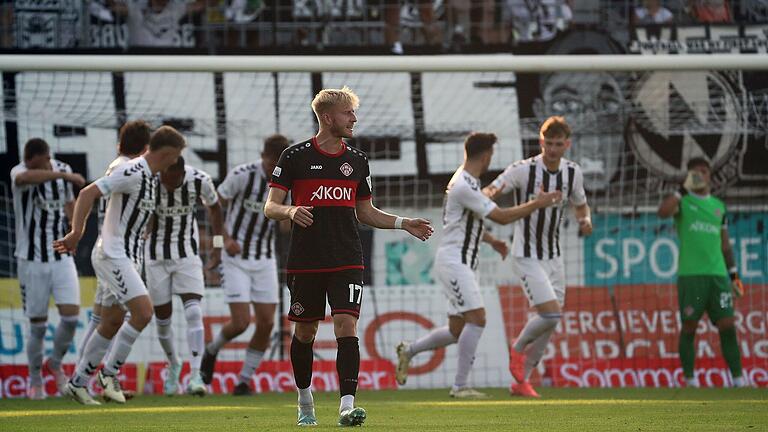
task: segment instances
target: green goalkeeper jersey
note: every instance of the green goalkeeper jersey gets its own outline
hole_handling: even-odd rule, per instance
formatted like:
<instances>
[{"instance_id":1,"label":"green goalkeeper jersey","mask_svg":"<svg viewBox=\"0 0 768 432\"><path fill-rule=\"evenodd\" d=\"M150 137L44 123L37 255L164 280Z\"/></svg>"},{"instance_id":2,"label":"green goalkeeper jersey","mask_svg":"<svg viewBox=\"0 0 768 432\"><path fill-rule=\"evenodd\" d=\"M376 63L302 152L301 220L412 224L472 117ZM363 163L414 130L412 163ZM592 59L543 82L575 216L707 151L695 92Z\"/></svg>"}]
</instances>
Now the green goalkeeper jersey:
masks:
<instances>
[{"instance_id":1,"label":"green goalkeeper jersey","mask_svg":"<svg viewBox=\"0 0 768 432\"><path fill-rule=\"evenodd\" d=\"M722 201L712 196L702 197L691 194L687 194L681 198L678 212L675 216L675 223L680 243L678 266L678 276L697 276L701 275L724 276L728 275L724 258L721 247L721 241L722 229L726 228L725 207Z\"/></svg>"}]
</instances>

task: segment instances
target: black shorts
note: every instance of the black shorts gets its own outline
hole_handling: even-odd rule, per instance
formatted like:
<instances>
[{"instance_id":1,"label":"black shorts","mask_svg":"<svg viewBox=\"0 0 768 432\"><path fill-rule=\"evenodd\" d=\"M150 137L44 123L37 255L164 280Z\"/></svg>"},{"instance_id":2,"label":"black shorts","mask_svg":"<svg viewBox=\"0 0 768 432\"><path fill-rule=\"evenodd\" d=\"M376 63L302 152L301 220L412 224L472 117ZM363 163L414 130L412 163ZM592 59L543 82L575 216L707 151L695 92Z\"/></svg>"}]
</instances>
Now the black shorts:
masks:
<instances>
[{"instance_id":1,"label":"black shorts","mask_svg":"<svg viewBox=\"0 0 768 432\"><path fill-rule=\"evenodd\" d=\"M326 313L326 299L331 308L331 315L340 314L347 314L358 317L362 300L363 272L360 268L335 272L321 273L300 273L288 275L288 285L291 296L291 301L288 315L288 319L292 321L310 322L324 320Z\"/></svg>"}]
</instances>

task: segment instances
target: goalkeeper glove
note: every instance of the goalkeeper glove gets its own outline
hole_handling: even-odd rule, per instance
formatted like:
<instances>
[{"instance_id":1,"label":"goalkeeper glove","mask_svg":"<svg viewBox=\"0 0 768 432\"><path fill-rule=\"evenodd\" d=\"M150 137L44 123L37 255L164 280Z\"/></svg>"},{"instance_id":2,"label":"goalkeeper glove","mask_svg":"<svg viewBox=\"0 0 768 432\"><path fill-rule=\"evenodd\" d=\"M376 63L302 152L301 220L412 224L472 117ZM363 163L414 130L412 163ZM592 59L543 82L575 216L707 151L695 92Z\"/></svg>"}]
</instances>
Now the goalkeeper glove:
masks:
<instances>
[{"instance_id":1,"label":"goalkeeper glove","mask_svg":"<svg viewBox=\"0 0 768 432\"><path fill-rule=\"evenodd\" d=\"M742 282L739 277L738 273L734 270L732 270L729 275L731 280L731 283L734 295L738 298L742 297L744 294L744 287Z\"/></svg>"}]
</instances>

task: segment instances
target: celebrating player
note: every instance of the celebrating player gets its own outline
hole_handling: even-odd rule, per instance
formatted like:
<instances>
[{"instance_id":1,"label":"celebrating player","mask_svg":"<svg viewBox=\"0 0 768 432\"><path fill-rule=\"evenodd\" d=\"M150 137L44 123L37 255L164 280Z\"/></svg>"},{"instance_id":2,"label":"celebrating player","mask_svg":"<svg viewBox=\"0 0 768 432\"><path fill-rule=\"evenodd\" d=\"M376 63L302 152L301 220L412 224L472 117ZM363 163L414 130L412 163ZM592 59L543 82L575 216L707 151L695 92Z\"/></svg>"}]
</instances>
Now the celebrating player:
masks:
<instances>
[{"instance_id":1,"label":"celebrating player","mask_svg":"<svg viewBox=\"0 0 768 432\"><path fill-rule=\"evenodd\" d=\"M293 222L287 269L291 299L289 319L296 322L291 347L291 360L298 392L298 425L317 425L311 388L313 354L312 348L319 323L325 316L326 295L330 305L338 347L336 364L339 378L341 399L338 424L342 426L361 425L367 415L363 408L354 406L360 359L357 324L363 292L362 270L363 266L362 248L358 231L358 221L375 228L404 229L416 238L427 240L434 231L428 220L404 218L386 213L373 206L371 200L371 182L367 157L364 153L346 145L343 138L351 138L357 118L355 111L360 100L348 87L340 89L326 89L319 92L311 103L319 125L317 136L286 148L273 172L265 210L266 217L277 220L289 219ZM282 205L290 189L293 205Z\"/></svg>"},{"instance_id":2,"label":"celebrating player","mask_svg":"<svg viewBox=\"0 0 768 432\"><path fill-rule=\"evenodd\" d=\"M167 374L164 384L164 393L171 396L177 393L182 364L176 352L171 324L172 306L172 295L179 295L183 303L187 327L187 341L192 357L190 361L190 377L186 390L188 394L202 396L206 394L207 390L200 375L200 368L204 345L203 311L200 304L204 290L203 266L199 253L199 229L195 210L198 199L206 206L214 235L214 254L220 253L223 232L221 207L212 180L208 174L185 164L184 157L179 157L176 163L160 174L160 183L156 197L155 212L145 252L147 285L154 309L159 341L169 361Z\"/></svg>"},{"instance_id":3,"label":"celebrating player","mask_svg":"<svg viewBox=\"0 0 768 432\"><path fill-rule=\"evenodd\" d=\"M152 317L152 306L147 290L136 265L141 261L144 238L144 228L154 209L157 183L156 174L175 164L185 145L184 137L170 126L163 126L151 135L148 152L115 168L110 175L101 178L81 191L75 206L72 229L65 237L54 242L54 248L61 253L74 251L85 229L85 222L95 201L103 195L111 195L105 214L94 270L107 289L102 298L102 320L87 345L74 374L66 385L64 394L80 403L90 405L99 404L89 394L86 388L89 378L100 363L113 337L116 337L115 344L98 376L99 383L104 388L103 397L122 404L126 401L116 374L126 360L133 344ZM130 320L123 325L124 307L131 313Z\"/></svg>"},{"instance_id":4,"label":"celebrating player","mask_svg":"<svg viewBox=\"0 0 768 432\"><path fill-rule=\"evenodd\" d=\"M67 220L71 221L75 197L72 185L80 187L85 184L84 178L78 174L74 174L68 164L51 158L48 144L41 138L31 138L24 146L24 161L12 169L10 173L14 206L16 242L15 254L25 316L31 321L27 341L27 350L30 384L26 395L31 399L40 400L46 397L42 380L43 344L46 331L49 299L53 296L61 317L55 333L53 351L45 364L54 376L59 392L66 386L66 378L61 369L62 359L74 337L79 315L80 293L78 277L74 260L69 253L53 250L52 241L67 231Z\"/></svg>"},{"instance_id":5,"label":"celebrating player","mask_svg":"<svg viewBox=\"0 0 768 432\"><path fill-rule=\"evenodd\" d=\"M111 162L105 172L104 176L108 176L118 165L140 156L147 150L151 134L151 128L146 122L139 120L126 122L120 129L118 147L118 157ZM101 299L106 290L104 282L96 276L97 282L92 313L78 350L78 363L84 351L85 347L101 321ZM98 219L98 229L100 233L103 224L106 210L110 195L103 195L100 199L97 211ZM98 261L98 247L93 247L91 255L91 262Z\"/></svg>"},{"instance_id":6,"label":"celebrating player","mask_svg":"<svg viewBox=\"0 0 768 432\"><path fill-rule=\"evenodd\" d=\"M478 264L478 252L480 240L491 245L504 259L509 251L506 242L497 239L484 229L484 218L505 225L561 200L561 191L541 192L536 198L516 207L500 208L480 190L480 176L488 170L493 154L493 147L497 140L495 134L481 133L472 133L465 140L464 162L449 181L444 200L443 218L444 232L435 258L435 274L442 285L448 301L448 325L433 330L412 343L402 342L397 346L398 359L396 377L399 384L405 384L411 358L418 353L457 343L459 351L457 372L449 396L459 398L473 398L486 396L467 386L468 377L485 324L485 309L474 271Z\"/></svg>"},{"instance_id":7,"label":"celebrating player","mask_svg":"<svg viewBox=\"0 0 768 432\"><path fill-rule=\"evenodd\" d=\"M228 342L244 332L251 323L250 308L252 304L256 322L256 327L248 346L238 382L234 390L233 395L247 395L252 393L250 385L252 375L261 361L269 344L279 294L274 239L275 222L265 217L262 211L268 188L268 175L274 168L281 153L288 145L288 139L281 135L272 135L266 139L260 160L234 168L227 176L218 189L221 199L228 207L224 237L225 254L222 266L222 285L227 296L231 313L231 320L225 324L212 342L207 345L203 358L201 372L205 383L209 384L212 380L216 357L220 349Z\"/></svg>"},{"instance_id":8,"label":"celebrating player","mask_svg":"<svg viewBox=\"0 0 768 432\"><path fill-rule=\"evenodd\" d=\"M580 166L562 157L571 145L570 137L571 131L564 118L556 116L547 119L540 128L540 139L541 153L535 157L514 163L508 167L483 191L492 197L515 190L524 202L533 200L538 189L549 191L561 191L565 199L549 209L542 208L526 217L515 225L512 249L514 271L521 280L525 294L538 316L528 321L510 348L510 371L516 382L511 385L510 394L531 397L540 397L528 381L531 373L542 357L551 336L560 320L565 297L565 282L564 267L559 240L560 223L565 213L567 202L574 206L580 235L590 235L592 231L590 212L583 185L583 177Z\"/></svg>"},{"instance_id":9,"label":"celebrating player","mask_svg":"<svg viewBox=\"0 0 768 432\"><path fill-rule=\"evenodd\" d=\"M727 229L726 209L724 203L710 194L711 165L704 158L693 158L687 162L689 173L680 191L666 197L659 206L658 213L660 218L673 217L680 242L678 265L678 300L682 325L679 341L679 354L687 387L699 387L698 377L694 375L695 352L694 343L698 322L705 311L709 318L718 328L723 356L731 372L734 386L743 387L748 384L743 374L735 324L733 295L743 296L743 286L739 278Z\"/></svg>"}]
</instances>

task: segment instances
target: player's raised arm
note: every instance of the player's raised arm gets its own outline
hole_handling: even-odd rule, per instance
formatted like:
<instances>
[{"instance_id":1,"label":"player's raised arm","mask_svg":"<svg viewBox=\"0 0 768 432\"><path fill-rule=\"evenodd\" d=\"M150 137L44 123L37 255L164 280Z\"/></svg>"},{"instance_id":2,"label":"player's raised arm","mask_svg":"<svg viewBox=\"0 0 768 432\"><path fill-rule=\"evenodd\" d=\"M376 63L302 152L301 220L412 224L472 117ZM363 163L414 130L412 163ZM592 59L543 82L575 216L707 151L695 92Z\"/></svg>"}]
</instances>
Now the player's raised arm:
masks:
<instances>
[{"instance_id":1,"label":"player's raised arm","mask_svg":"<svg viewBox=\"0 0 768 432\"><path fill-rule=\"evenodd\" d=\"M371 199L365 200L358 200L356 204L357 221L375 228L386 229L401 229L405 230L418 239L425 241L433 234L434 230L429 220L418 218L407 218L387 213L373 206Z\"/></svg>"},{"instance_id":2,"label":"player's raised arm","mask_svg":"<svg viewBox=\"0 0 768 432\"><path fill-rule=\"evenodd\" d=\"M85 183L85 179L80 174L42 169L29 169L18 174L14 179L15 185L37 185L52 180L61 179L74 184L79 187L82 187Z\"/></svg>"},{"instance_id":3,"label":"player's raised arm","mask_svg":"<svg viewBox=\"0 0 768 432\"><path fill-rule=\"evenodd\" d=\"M78 243L84 232L87 218L92 209L94 202L102 196L102 192L96 184L93 183L81 191L74 205L74 210L71 222L71 231L64 237L53 242L54 249L59 253L74 252Z\"/></svg>"}]
</instances>

